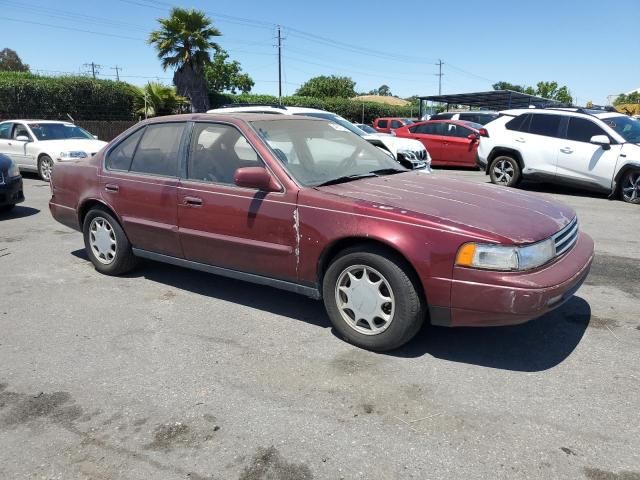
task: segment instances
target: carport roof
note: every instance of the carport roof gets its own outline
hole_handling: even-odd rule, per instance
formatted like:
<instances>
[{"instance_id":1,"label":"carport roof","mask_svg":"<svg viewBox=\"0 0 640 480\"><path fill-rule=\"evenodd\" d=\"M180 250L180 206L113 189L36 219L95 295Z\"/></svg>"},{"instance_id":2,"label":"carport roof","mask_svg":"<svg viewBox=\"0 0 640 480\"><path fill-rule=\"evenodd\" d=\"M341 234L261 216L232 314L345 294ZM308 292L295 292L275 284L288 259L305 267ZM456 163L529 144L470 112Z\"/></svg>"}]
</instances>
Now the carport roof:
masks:
<instances>
[{"instance_id":1,"label":"carport roof","mask_svg":"<svg viewBox=\"0 0 640 480\"><path fill-rule=\"evenodd\" d=\"M538 107L558 106L560 102L550 99L509 90L494 90L492 91L467 93L446 95L427 96L419 97L422 100L428 100L441 103L474 107L484 108L497 111L515 108L527 108L532 105Z\"/></svg>"}]
</instances>

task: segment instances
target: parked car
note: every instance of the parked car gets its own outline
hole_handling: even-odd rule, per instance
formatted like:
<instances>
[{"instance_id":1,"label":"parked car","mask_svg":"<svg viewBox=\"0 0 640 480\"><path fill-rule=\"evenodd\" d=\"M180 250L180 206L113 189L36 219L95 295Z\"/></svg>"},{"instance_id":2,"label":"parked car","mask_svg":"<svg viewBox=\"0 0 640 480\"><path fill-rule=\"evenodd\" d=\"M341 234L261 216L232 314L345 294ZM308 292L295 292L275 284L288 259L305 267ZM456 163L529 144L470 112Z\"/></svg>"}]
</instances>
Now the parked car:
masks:
<instances>
[{"instance_id":1,"label":"parked car","mask_svg":"<svg viewBox=\"0 0 640 480\"><path fill-rule=\"evenodd\" d=\"M408 170L365 140L330 121L284 115L191 114L150 119L133 126L95 156L56 165L52 178L51 214L57 221L83 232L87 253L97 271L110 275L124 274L135 266L138 258L156 260L300 293L323 301L336 331L353 344L373 350L390 350L410 341L425 321L446 326L508 325L524 322L550 311L570 298L586 277L593 258L593 241L580 231L575 212L568 206L532 195Z\"/></svg>"},{"instance_id":2,"label":"parked car","mask_svg":"<svg viewBox=\"0 0 640 480\"><path fill-rule=\"evenodd\" d=\"M87 131L69 122L37 120L11 120L0 122L0 152L9 156L18 166L20 170L37 172L42 180L49 181L52 168L56 162L91 156L98 152L107 143L98 140Z\"/></svg>"},{"instance_id":3,"label":"parked car","mask_svg":"<svg viewBox=\"0 0 640 480\"><path fill-rule=\"evenodd\" d=\"M414 169L430 169L430 157L428 152L420 142L409 139L397 139L393 136L376 133L370 134L360 129L350 122L337 114L317 109L302 107L294 107L278 105L232 104L221 108L209 110L208 113L214 114L263 113L285 115L307 116L329 120L359 136L376 146L388 152L400 163L407 168Z\"/></svg>"},{"instance_id":4,"label":"parked car","mask_svg":"<svg viewBox=\"0 0 640 480\"><path fill-rule=\"evenodd\" d=\"M24 201L22 178L16 164L6 154L0 154L0 212L10 211L15 205Z\"/></svg>"},{"instance_id":5,"label":"parked car","mask_svg":"<svg viewBox=\"0 0 640 480\"><path fill-rule=\"evenodd\" d=\"M482 125L484 125L498 118L499 114L498 112L488 111L469 111L467 112L443 112L431 115L429 119L432 120L453 120L468 121Z\"/></svg>"},{"instance_id":6,"label":"parked car","mask_svg":"<svg viewBox=\"0 0 640 480\"><path fill-rule=\"evenodd\" d=\"M456 121L426 121L399 128L396 132L396 137L414 139L420 141L430 153L433 166L460 166L476 168L476 154L480 137L479 132L483 126L472 122Z\"/></svg>"},{"instance_id":7,"label":"parked car","mask_svg":"<svg viewBox=\"0 0 640 480\"><path fill-rule=\"evenodd\" d=\"M376 118L373 123L373 127L377 132L384 133L393 133L397 129L407 125L414 124L413 120L405 118L391 117L382 117L380 118Z\"/></svg>"},{"instance_id":8,"label":"parked car","mask_svg":"<svg viewBox=\"0 0 640 480\"><path fill-rule=\"evenodd\" d=\"M618 113L577 108L506 110L501 117L485 126L478 151L478 165L489 174L493 183L515 187L522 179L545 181L575 186L607 193L612 197L620 196L626 202L640 204L640 121Z\"/></svg>"}]
</instances>

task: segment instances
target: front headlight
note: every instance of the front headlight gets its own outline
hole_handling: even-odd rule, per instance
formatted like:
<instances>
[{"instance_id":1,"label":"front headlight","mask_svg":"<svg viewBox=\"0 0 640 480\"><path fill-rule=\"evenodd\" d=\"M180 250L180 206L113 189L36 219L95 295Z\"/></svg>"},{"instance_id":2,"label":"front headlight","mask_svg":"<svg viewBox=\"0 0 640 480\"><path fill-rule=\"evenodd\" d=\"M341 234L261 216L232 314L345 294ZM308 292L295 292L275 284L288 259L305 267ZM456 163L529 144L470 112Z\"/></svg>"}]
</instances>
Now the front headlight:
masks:
<instances>
[{"instance_id":1,"label":"front headlight","mask_svg":"<svg viewBox=\"0 0 640 480\"><path fill-rule=\"evenodd\" d=\"M13 162L12 161L7 172L7 178L11 178L16 177L20 175L20 171L18 166Z\"/></svg>"},{"instance_id":2,"label":"front headlight","mask_svg":"<svg viewBox=\"0 0 640 480\"><path fill-rule=\"evenodd\" d=\"M58 159L61 160L69 160L87 158L88 156L87 152L81 151L66 151L60 153Z\"/></svg>"},{"instance_id":3,"label":"front headlight","mask_svg":"<svg viewBox=\"0 0 640 480\"><path fill-rule=\"evenodd\" d=\"M465 243L459 250L456 259L456 265L460 266L484 269L510 271L520 271L532 269L545 264L555 256L555 244L552 238L540 242L522 247L497 245L493 244Z\"/></svg>"}]
</instances>

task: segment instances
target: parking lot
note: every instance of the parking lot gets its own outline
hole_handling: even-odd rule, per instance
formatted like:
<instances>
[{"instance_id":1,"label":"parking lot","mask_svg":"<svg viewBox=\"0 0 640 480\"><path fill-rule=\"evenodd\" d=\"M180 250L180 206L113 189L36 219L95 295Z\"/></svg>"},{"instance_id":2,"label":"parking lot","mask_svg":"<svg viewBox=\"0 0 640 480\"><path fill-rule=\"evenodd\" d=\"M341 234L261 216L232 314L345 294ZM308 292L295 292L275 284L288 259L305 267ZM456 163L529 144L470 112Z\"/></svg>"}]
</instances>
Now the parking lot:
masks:
<instances>
[{"instance_id":1,"label":"parking lot","mask_svg":"<svg viewBox=\"0 0 640 480\"><path fill-rule=\"evenodd\" d=\"M425 328L407 347L381 355L358 349L335 337L321 303L289 293L162 264L146 263L123 279L98 274L85 256L82 235L54 222L48 211L49 185L32 176L24 178L26 201L0 218L0 479L296 479L557 478L599 480L640 480L640 246L638 206L557 187L525 187L575 207L582 228L596 240L596 259L586 283L566 305L539 319L517 327L470 329ZM477 171L437 170L435 174L486 183L487 177Z\"/></svg>"}]
</instances>

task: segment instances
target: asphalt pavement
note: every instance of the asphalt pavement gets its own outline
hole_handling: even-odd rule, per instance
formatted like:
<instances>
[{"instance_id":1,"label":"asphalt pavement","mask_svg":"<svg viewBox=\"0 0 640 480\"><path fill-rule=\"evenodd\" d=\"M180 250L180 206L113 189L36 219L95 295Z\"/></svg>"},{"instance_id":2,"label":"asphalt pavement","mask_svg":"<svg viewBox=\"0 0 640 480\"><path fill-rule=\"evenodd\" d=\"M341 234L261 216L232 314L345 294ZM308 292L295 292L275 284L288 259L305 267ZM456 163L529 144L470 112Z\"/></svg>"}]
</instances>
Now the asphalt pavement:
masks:
<instances>
[{"instance_id":1,"label":"asphalt pavement","mask_svg":"<svg viewBox=\"0 0 640 480\"><path fill-rule=\"evenodd\" d=\"M0 479L181 479L286 480L309 479L544 479L640 480L640 207L576 191L546 186L527 186L535 194L562 200L576 208L583 229L594 237L597 255L590 276L574 298L559 309L535 321L516 327L468 329L426 328L407 346L391 353L376 354L353 347L335 336L321 303L289 293L148 261L130 275L114 279L97 273L84 253L82 235L54 222L48 211L49 185L31 176L25 178L26 201L10 214L0 214ZM437 170L435 174L485 182L488 178L476 171Z\"/></svg>"}]
</instances>

